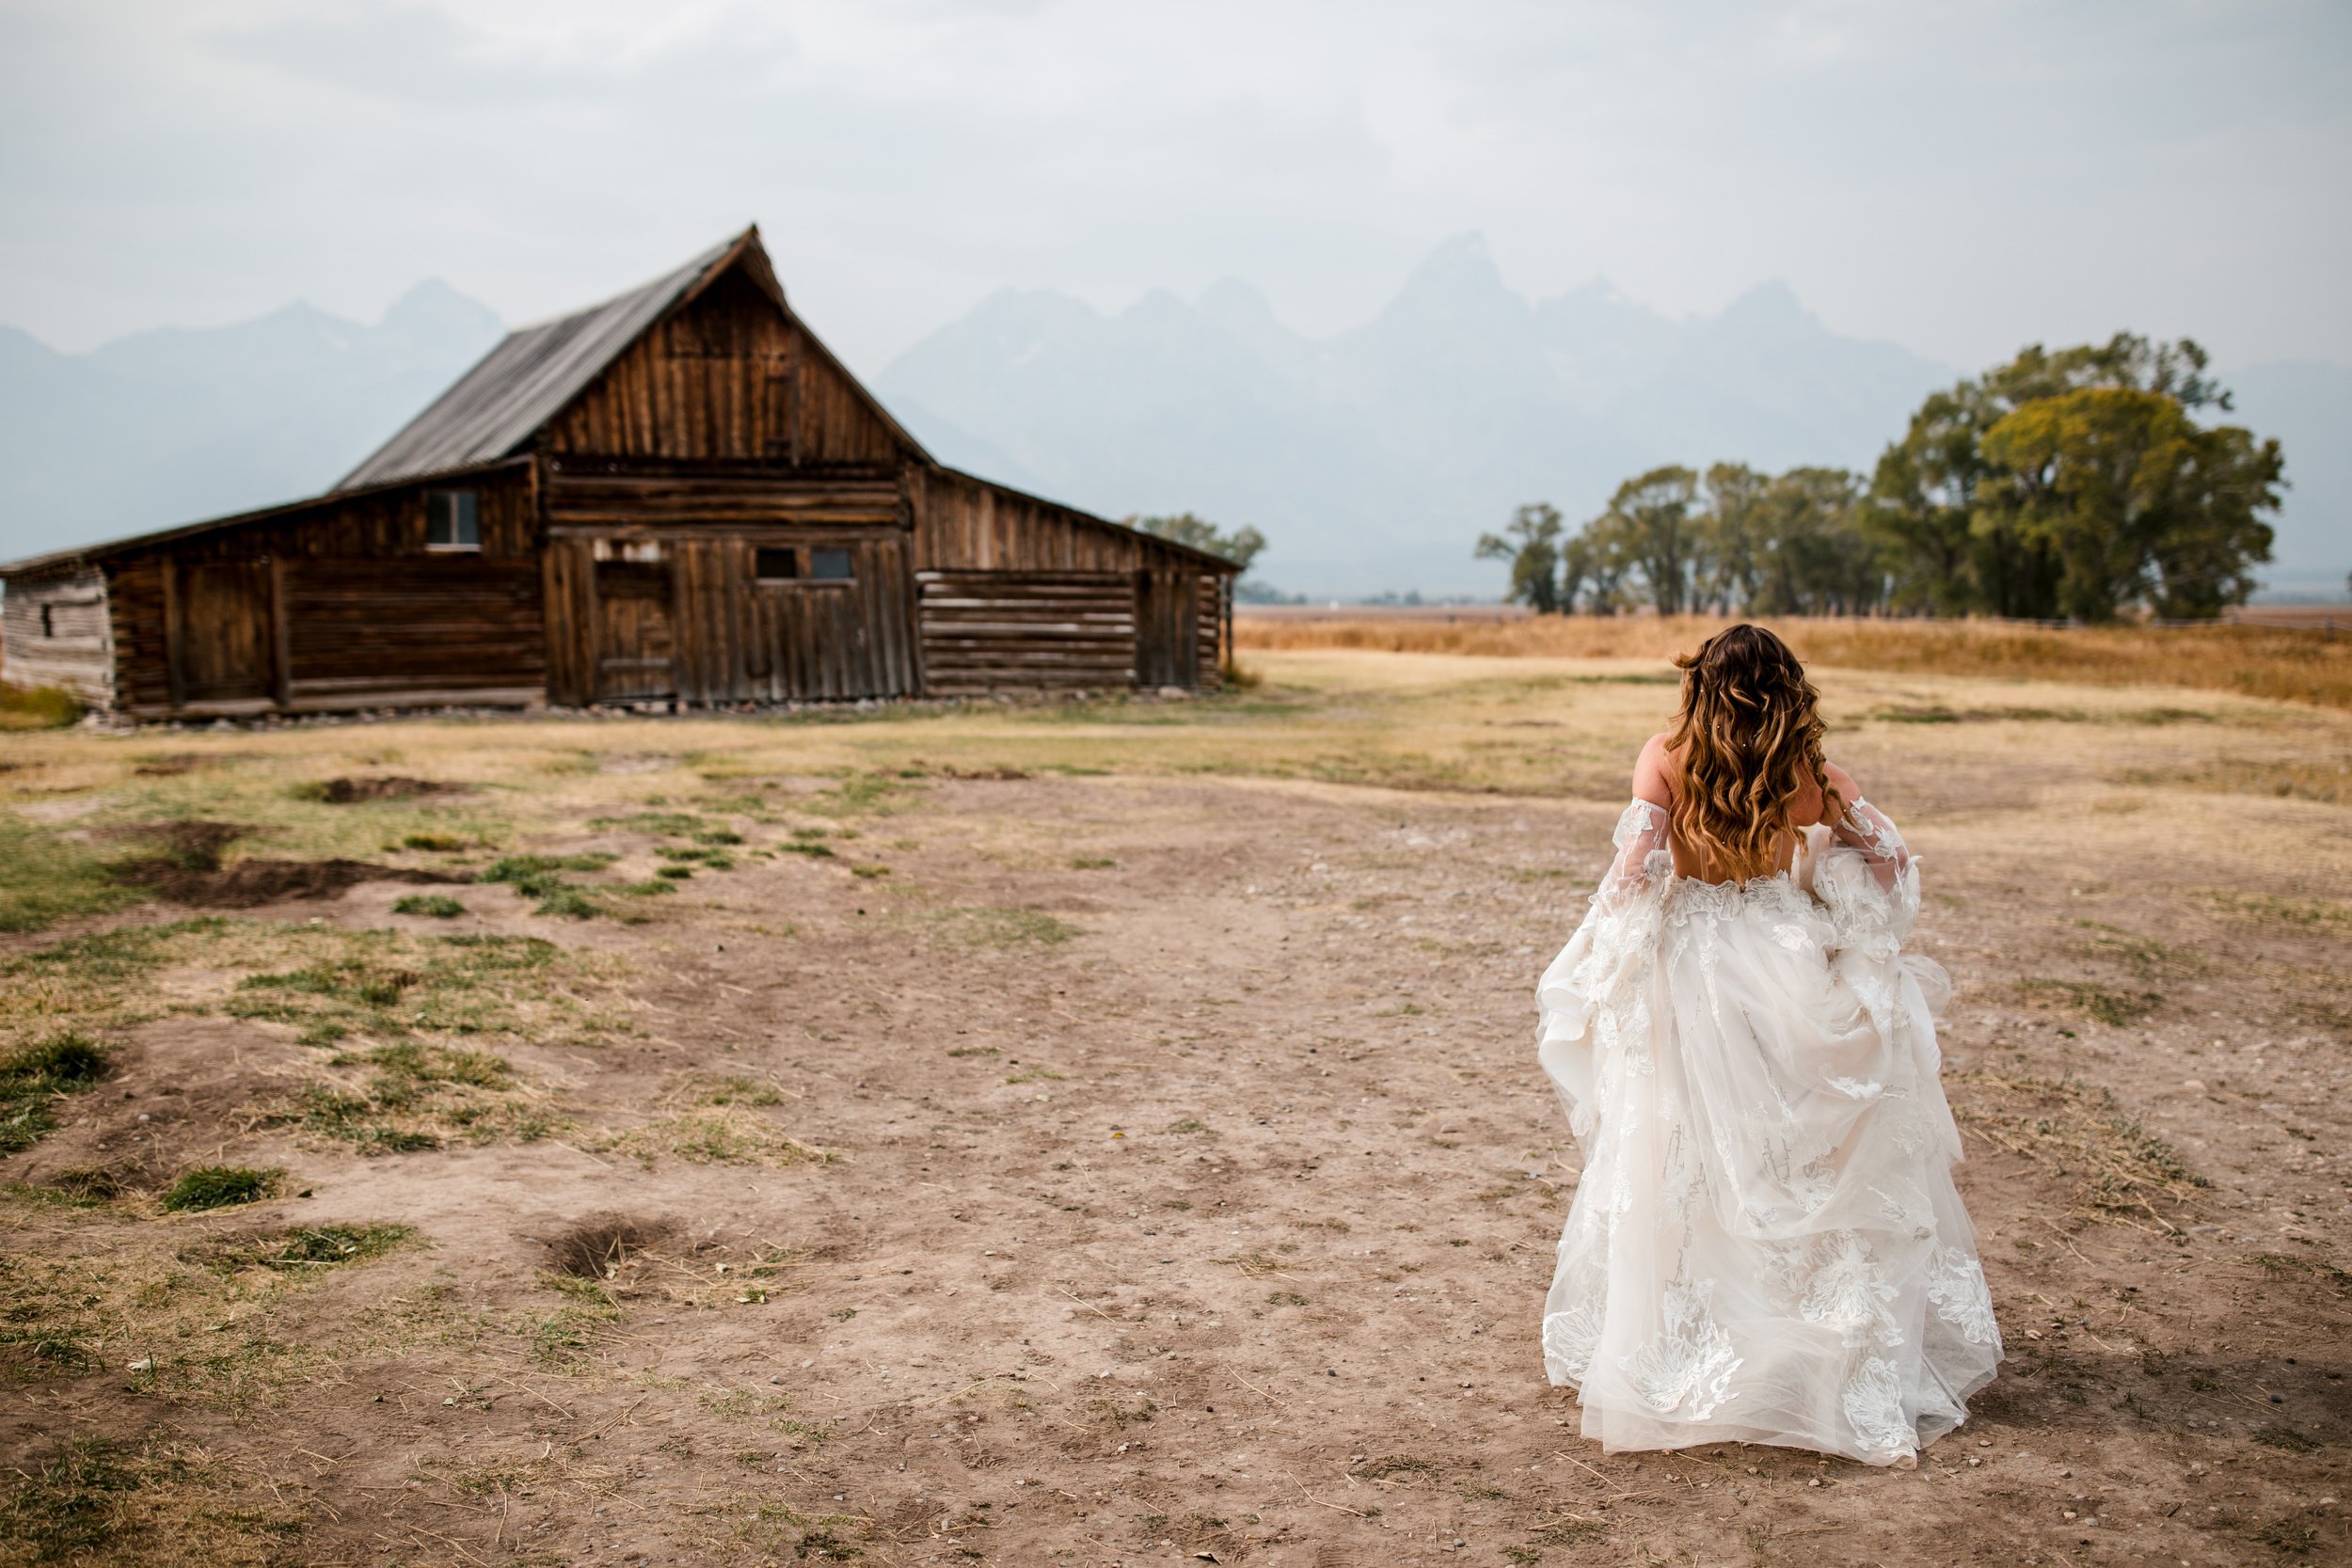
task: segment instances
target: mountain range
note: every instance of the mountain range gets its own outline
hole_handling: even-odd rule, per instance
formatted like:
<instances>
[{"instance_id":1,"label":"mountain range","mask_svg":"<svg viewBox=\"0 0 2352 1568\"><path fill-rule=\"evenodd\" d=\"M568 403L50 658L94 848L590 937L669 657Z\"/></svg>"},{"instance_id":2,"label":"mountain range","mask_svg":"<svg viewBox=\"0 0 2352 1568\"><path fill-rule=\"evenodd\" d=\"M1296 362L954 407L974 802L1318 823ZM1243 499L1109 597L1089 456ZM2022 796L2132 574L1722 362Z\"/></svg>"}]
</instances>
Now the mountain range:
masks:
<instances>
[{"instance_id":1,"label":"mountain range","mask_svg":"<svg viewBox=\"0 0 2352 1568\"><path fill-rule=\"evenodd\" d=\"M1717 315L1674 321L1599 281L1533 302L1505 284L1480 237L1466 234L1438 247L1370 322L1315 340L1286 328L1258 290L1232 278L1188 301L1157 290L1113 315L1054 291L1000 291L910 348L870 380L886 404L942 461L1109 515L1190 511L1228 526L1254 524L1271 539L1257 576L1276 586L1324 594L1496 593L1501 569L1471 559L1470 544L1524 502L1549 500L1574 520L1595 515L1620 480L1662 462L1868 467L1925 394L1963 373L1897 346L1834 333L1782 282L1759 284ZM56 355L23 333L0 327L0 559L315 493L365 455L498 339L496 314L437 281L407 293L373 326L297 305L237 326L139 333L84 355ZM2292 484L2270 581L2276 589L2342 594L2352 538L2352 369L2314 362L2249 366L2223 378L2238 391L2237 420L2283 439Z\"/></svg>"}]
</instances>

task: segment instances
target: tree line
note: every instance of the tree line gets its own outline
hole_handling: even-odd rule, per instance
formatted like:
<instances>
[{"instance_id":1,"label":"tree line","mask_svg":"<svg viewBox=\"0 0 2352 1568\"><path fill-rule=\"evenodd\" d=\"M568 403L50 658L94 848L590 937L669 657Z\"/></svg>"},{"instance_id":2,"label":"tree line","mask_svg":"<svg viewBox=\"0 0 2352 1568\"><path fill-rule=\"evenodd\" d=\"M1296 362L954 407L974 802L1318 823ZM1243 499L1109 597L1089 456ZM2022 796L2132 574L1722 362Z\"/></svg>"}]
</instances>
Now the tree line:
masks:
<instances>
[{"instance_id":1,"label":"tree line","mask_svg":"<svg viewBox=\"0 0 2352 1568\"><path fill-rule=\"evenodd\" d=\"M2121 333L2107 342L2049 352L2035 344L2003 366L1929 397L1867 478L1838 467L1798 467L1774 476L1737 463L1661 467L1621 483L1602 513L1571 533L1556 508L1541 503L1519 508L1502 534L1482 534L1474 553L1510 563L1510 598L1543 613L1614 613L1645 602L1661 613L1851 614L1881 612L2107 621L2142 609L2163 617L2210 617L2251 593L2254 566L2268 560L2284 467L2279 444L2233 425L2200 420L2232 409L2231 395L2207 374L2208 355L2191 340L2166 344Z\"/></svg>"}]
</instances>

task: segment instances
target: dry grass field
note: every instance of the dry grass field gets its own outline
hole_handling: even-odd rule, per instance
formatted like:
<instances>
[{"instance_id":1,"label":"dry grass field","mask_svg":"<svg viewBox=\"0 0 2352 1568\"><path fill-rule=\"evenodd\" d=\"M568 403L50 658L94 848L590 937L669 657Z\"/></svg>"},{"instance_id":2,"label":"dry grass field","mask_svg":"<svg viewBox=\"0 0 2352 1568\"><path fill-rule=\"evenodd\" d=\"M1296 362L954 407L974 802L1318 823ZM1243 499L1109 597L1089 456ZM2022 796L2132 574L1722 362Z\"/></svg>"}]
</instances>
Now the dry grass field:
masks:
<instances>
[{"instance_id":1,"label":"dry grass field","mask_svg":"<svg viewBox=\"0 0 2352 1568\"><path fill-rule=\"evenodd\" d=\"M2289 610L2267 616L2249 610L2248 622L2152 630L2137 626L2052 628L1996 622L1794 618L1767 619L1807 661L1894 672L2117 685L2174 685L2352 709L2352 631L2338 632L2336 622L2352 627L2352 614L2301 614L2306 624L2286 624ZM1720 617L1632 615L1448 619L1438 610L1406 616L1310 616L1295 619L1243 610L1237 624L1237 641L1244 650L1345 649L1505 657L1668 658L1731 623Z\"/></svg>"},{"instance_id":2,"label":"dry grass field","mask_svg":"<svg viewBox=\"0 0 2352 1568\"><path fill-rule=\"evenodd\" d=\"M2352 721L2321 670L2129 685L2114 666L1929 669L1816 639L1834 748L1926 857L1921 944L1956 976L1945 1065L2009 1362L1967 1425L1902 1474L1751 1448L1603 1456L1542 1377L1536 1319L1578 1161L1532 1053L1534 979L1581 913L1636 749L1675 698L1660 646L1507 658L1322 647L1250 653L1259 685L1221 698L738 719L378 722L258 731L15 732L0 747L0 1561L172 1564L1229 1563L2166 1564L2321 1563L2352 1556Z\"/></svg>"}]
</instances>

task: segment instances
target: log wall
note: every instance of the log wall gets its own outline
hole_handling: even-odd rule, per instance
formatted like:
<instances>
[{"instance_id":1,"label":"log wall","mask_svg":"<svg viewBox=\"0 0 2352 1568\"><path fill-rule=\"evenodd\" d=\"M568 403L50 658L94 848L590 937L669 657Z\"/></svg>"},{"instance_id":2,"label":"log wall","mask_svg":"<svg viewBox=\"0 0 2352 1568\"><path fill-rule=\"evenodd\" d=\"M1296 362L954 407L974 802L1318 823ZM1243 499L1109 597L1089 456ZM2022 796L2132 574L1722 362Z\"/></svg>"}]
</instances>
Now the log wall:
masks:
<instances>
[{"instance_id":1,"label":"log wall","mask_svg":"<svg viewBox=\"0 0 2352 1568\"><path fill-rule=\"evenodd\" d=\"M112 705L112 640L104 576L93 567L12 580L0 606L0 680L21 688L55 688L67 690L93 707Z\"/></svg>"},{"instance_id":2,"label":"log wall","mask_svg":"<svg viewBox=\"0 0 2352 1568\"><path fill-rule=\"evenodd\" d=\"M1135 685L1137 670L1135 578L1124 572L924 572L918 573L923 661L927 690L935 695L978 694L1002 689L1109 689Z\"/></svg>"}]
</instances>

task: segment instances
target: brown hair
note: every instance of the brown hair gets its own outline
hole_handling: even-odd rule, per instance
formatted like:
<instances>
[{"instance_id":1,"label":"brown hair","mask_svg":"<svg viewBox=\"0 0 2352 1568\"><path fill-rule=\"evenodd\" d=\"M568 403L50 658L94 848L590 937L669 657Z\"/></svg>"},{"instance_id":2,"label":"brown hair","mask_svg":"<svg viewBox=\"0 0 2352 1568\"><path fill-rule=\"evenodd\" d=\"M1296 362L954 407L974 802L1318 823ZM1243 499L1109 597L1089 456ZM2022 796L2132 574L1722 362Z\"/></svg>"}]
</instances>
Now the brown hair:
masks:
<instances>
[{"instance_id":1,"label":"brown hair","mask_svg":"<svg viewBox=\"0 0 2352 1568\"><path fill-rule=\"evenodd\" d=\"M1671 813L1672 832L1685 844L1707 852L1740 880L1772 872L1777 840L1788 825L1789 808L1808 779L1821 790L1826 821L1846 809L1827 780L1822 746L1825 726L1818 715L1818 692L1787 645L1771 630L1742 623L1706 640L1694 654L1675 660L1683 673L1680 706L1669 744L1680 779Z\"/></svg>"}]
</instances>

